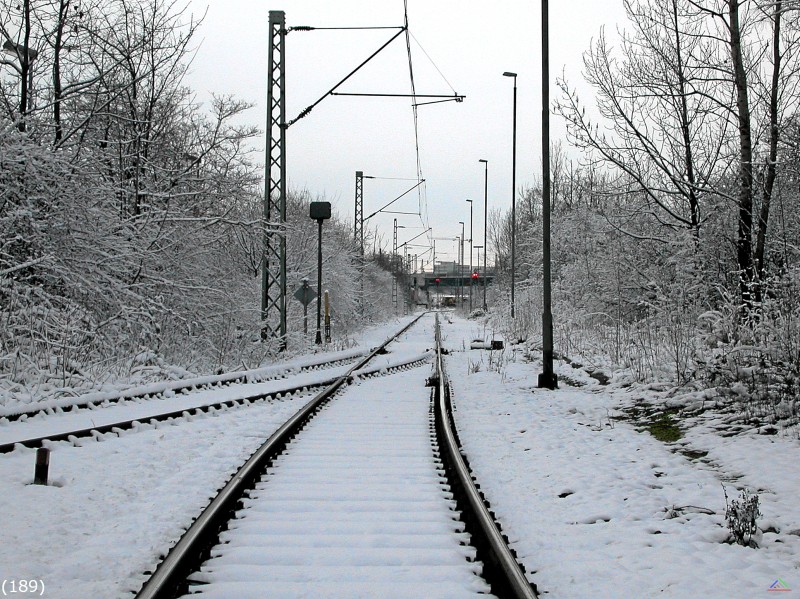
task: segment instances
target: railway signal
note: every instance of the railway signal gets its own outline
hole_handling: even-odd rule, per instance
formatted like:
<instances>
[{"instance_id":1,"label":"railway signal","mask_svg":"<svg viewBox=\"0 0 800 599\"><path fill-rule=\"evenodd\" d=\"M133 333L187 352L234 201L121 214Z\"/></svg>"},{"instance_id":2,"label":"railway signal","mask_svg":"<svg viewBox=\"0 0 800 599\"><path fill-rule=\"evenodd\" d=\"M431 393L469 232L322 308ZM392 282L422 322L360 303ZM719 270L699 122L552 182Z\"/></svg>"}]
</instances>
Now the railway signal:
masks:
<instances>
[{"instance_id":1,"label":"railway signal","mask_svg":"<svg viewBox=\"0 0 800 599\"><path fill-rule=\"evenodd\" d=\"M294 297L302 303L303 307L304 329L304 334L307 334L308 330L307 321L307 311L308 303L309 305L318 294L309 286L308 278L302 278L302 286L294 293Z\"/></svg>"},{"instance_id":2,"label":"railway signal","mask_svg":"<svg viewBox=\"0 0 800 599\"><path fill-rule=\"evenodd\" d=\"M311 202L310 207L310 218L317 221L318 225L318 282L317 289L319 292L322 288L322 228L324 220L331 219L331 202ZM322 343L321 326L321 303L318 295L317 304L317 316L316 337L315 341L318 345Z\"/></svg>"}]
</instances>

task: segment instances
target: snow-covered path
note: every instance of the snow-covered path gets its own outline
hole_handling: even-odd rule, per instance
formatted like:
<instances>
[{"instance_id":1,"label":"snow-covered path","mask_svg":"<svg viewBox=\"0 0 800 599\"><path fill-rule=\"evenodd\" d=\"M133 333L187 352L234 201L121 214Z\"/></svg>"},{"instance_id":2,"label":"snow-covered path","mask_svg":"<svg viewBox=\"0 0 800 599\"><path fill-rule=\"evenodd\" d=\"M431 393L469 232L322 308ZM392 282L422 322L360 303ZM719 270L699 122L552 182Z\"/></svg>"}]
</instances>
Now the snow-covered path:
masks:
<instances>
[{"instance_id":1,"label":"snow-covered path","mask_svg":"<svg viewBox=\"0 0 800 599\"><path fill-rule=\"evenodd\" d=\"M467 349L471 339L485 335L481 325L453 317L443 328L449 373L454 387L455 419L471 466L517 552L543 597L630 599L646 597L743 599L771 595L770 586L785 586L800 594L800 444L794 439L759 436L723 438L707 427L692 428L676 444L665 444L630 423L613 418L633 399L626 393L608 391L583 372L561 364L556 370L585 384L581 389L563 383L554 392L536 388L541 365L508 348L501 353ZM739 497L739 487L760 493L763 537L758 550L727 543L723 483L731 500ZM708 451L707 461L693 461L676 450Z\"/></svg>"}]
</instances>

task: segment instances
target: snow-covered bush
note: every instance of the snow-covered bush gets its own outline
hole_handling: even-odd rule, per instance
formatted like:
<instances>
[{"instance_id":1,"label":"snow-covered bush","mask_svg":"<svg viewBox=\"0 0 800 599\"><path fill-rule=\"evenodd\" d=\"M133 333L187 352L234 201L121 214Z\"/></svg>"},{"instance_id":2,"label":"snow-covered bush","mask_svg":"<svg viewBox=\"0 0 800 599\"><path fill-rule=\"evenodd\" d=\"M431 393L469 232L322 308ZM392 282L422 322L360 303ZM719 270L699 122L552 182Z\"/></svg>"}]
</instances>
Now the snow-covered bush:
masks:
<instances>
[{"instance_id":1,"label":"snow-covered bush","mask_svg":"<svg viewBox=\"0 0 800 599\"><path fill-rule=\"evenodd\" d=\"M757 521L762 515L759 508L759 494L751 495L747 489L743 489L738 499L729 499L723 486L726 504L726 511L725 516L728 528L731 534L731 541L743 546L757 547L760 536L760 532Z\"/></svg>"},{"instance_id":2,"label":"snow-covered bush","mask_svg":"<svg viewBox=\"0 0 800 599\"><path fill-rule=\"evenodd\" d=\"M697 375L710 386L714 386L723 395L731 398L753 425L780 424L786 427L796 426L800 420L800 403L797 398L800 367L800 269L792 269L781 277L769 281L764 299L757 314L747 317L734 297L726 293L718 309L706 312L702 317L705 324L701 364Z\"/></svg>"}]
</instances>

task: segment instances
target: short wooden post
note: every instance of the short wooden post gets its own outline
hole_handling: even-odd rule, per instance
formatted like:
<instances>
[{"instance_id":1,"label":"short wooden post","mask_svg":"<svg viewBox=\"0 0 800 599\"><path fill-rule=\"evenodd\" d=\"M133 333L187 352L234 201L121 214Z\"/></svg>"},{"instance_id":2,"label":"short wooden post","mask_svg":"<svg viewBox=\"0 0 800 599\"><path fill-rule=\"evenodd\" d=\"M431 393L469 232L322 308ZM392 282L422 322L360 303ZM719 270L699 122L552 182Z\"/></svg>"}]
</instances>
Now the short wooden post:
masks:
<instances>
[{"instance_id":1,"label":"short wooden post","mask_svg":"<svg viewBox=\"0 0 800 599\"><path fill-rule=\"evenodd\" d=\"M49 463L50 449L42 447L37 449L34 482L34 484L43 485L48 485Z\"/></svg>"}]
</instances>

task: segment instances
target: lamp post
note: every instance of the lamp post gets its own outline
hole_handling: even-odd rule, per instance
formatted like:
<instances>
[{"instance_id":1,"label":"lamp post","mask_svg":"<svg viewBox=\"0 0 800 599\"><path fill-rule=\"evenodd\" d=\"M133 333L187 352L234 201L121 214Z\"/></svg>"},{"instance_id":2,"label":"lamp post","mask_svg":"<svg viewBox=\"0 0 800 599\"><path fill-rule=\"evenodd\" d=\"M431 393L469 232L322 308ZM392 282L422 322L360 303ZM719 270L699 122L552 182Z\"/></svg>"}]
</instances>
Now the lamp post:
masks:
<instances>
[{"instance_id":1,"label":"lamp post","mask_svg":"<svg viewBox=\"0 0 800 599\"><path fill-rule=\"evenodd\" d=\"M557 388L557 377L553 369L553 327L551 301L550 218L551 207L550 192L549 111L549 47L548 0L542 0L542 125L543 211L543 309L542 326L543 356L543 370L538 379L538 386L550 389Z\"/></svg>"},{"instance_id":2,"label":"lamp post","mask_svg":"<svg viewBox=\"0 0 800 599\"><path fill-rule=\"evenodd\" d=\"M469 244L470 248L469 265L469 272L472 273L472 265L473 243L473 202L470 198L465 201L468 202L470 206L470 233ZM471 314L473 307L472 280L470 275L469 292L469 310Z\"/></svg>"},{"instance_id":3,"label":"lamp post","mask_svg":"<svg viewBox=\"0 0 800 599\"><path fill-rule=\"evenodd\" d=\"M19 67L18 71L21 77L20 96L20 101L19 110L21 117L18 127L20 132L26 132L26 120L27 114L31 112L33 108L32 90L33 84L33 73L32 62L38 57L38 51L33 48L7 40L3 43L2 50L3 53L16 57L19 62Z\"/></svg>"},{"instance_id":4,"label":"lamp post","mask_svg":"<svg viewBox=\"0 0 800 599\"><path fill-rule=\"evenodd\" d=\"M483 266L484 276L486 276L486 263L488 251L487 226L488 212L488 160L484 159L479 159L479 163L484 163L485 168L484 185L484 250L484 262ZM486 290L486 283L484 280L483 285L483 309L485 313L487 311ZM480 268L480 259L478 256L478 265Z\"/></svg>"},{"instance_id":5,"label":"lamp post","mask_svg":"<svg viewBox=\"0 0 800 599\"><path fill-rule=\"evenodd\" d=\"M460 262L461 254L461 239L459 235L456 235L453 239L456 243L456 254L453 263L452 275L456 278L454 293L455 301L455 307L458 308L460 293L460 285L461 283L459 279L461 270Z\"/></svg>"},{"instance_id":6,"label":"lamp post","mask_svg":"<svg viewBox=\"0 0 800 599\"><path fill-rule=\"evenodd\" d=\"M516 174L516 162L517 96L517 74L510 72L504 72L502 76L513 77L514 84L513 89L513 117L512 166L512 223L511 246L511 298L510 305L511 317L515 319L515 245L516 223L515 195L516 191L516 184L515 180Z\"/></svg>"},{"instance_id":7,"label":"lamp post","mask_svg":"<svg viewBox=\"0 0 800 599\"><path fill-rule=\"evenodd\" d=\"M459 260L459 273L458 271L459 279L459 307L461 307L463 303L463 273L464 251L465 227L465 223L462 221L458 221L462 228L461 235L460 249Z\"/></svg>"}]
</instances>

